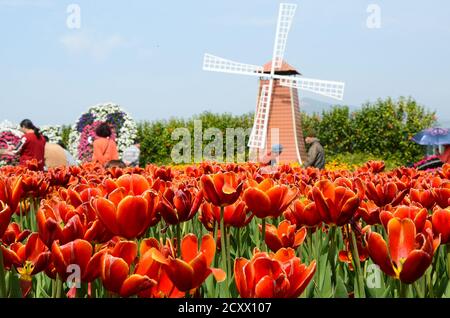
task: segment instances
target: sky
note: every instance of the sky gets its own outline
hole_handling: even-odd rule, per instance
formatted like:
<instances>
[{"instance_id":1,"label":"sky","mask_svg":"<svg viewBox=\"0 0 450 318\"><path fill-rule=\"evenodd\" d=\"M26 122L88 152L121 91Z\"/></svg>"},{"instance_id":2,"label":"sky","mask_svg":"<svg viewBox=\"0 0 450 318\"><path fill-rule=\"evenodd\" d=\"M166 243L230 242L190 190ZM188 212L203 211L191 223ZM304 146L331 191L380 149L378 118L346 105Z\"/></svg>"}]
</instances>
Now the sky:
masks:
<instances>
[{"instance_id":1,"label":"sky","mask_svg":"<svg viewBox=\"0 0 450 318\"><path fill-rule=\"evenodd\" d=\"M243 63L262 65L271 59L279 0L174 0L170 1L116 0L0 0L0 122L6 119L16 123L28 117L39 125L71 124L92 105L107 102L119 103L137 120L167 119L171 117L187 117L204 111L242 113L253 111L256 105L257 78L251 77L202 71L203 56L206 52ZM441 121L450 123L450 0L421 1L415 0L289 0L298 6L286 47L285 59L306 77L344 81L346 88L343 104L355 106L380 98L410 96L429 109L436 112ZM80 28L73 28L72 17L71 4L76 4L80 10ZM331 103L335 101L300 92L300 97L311 97ZM379 20L379 27L367 27Z\"/></svg>"}]
</instances>

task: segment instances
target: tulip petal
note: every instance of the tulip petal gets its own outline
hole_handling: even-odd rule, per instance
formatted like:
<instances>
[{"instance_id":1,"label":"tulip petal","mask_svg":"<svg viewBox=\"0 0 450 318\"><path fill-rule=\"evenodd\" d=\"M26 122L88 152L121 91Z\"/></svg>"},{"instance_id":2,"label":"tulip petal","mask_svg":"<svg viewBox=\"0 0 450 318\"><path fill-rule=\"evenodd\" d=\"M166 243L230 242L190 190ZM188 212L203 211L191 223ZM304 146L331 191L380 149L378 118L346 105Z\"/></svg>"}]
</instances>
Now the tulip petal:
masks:
<instances>
[{"instance_id":1,"label":"tulip petal","mask_svg":"<svg viewBox=\"0 0 450 318\"><path fill-rule=\"evenodd\" d=\"M380 266L381 270L390 276L395 276L395 274L392 263L389 257L388 247L386 243L381 235L375 232L370 232L368 239L368 250L369 254L373 261L376 265Z\"/></svg>"},{"instance_id":2,"label":"tulip petal","mask_svg":"<svg viewBox=\"0 0 450 318\"><path fill-rule=\"evenodd\" d=\"M400 273L400 280L405 283L409 284L414 282L422 276L430 265L432 261L432 257L427 253L423 251L419 250L415 250L410 253L405 262Z\"/></svg>"},{"instance_id":3,"label":"tulip petal","mask_svg":"<svg viewBox=\"0 0 450 318\"><path fill-rule=\"evenodd\" d=\"M397 267L401 267L401 263L407 258L411 251L413 251L415 246L416 229L413 221L409 219L404 219L394 218L389 221L388 225L389 247L390 253L392 260L397 266Z\"/></svg>"},{"instance_id":4,"label":"tulip petal","mask_svg":"<svg viewBox=\"0 0 450 318\"><path fill-rule=\"evenodd\" d=\"M149 278L149 277L136 274L132 274L134 275L129 276L123 283L120 290L120 296L123 297L129 297L138 293L145 290L149 289L157 284L158 283L154 280Z\"/></svg>"}]
</instances>

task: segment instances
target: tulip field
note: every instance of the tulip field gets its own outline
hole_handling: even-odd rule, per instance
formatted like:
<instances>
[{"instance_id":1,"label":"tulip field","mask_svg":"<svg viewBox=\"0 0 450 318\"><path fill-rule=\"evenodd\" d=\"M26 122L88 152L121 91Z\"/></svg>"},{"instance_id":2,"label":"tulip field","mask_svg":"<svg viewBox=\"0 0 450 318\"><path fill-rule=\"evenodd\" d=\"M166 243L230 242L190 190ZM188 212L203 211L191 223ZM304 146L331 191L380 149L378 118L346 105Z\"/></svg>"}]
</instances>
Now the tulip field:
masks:
<instances>
[{"instance_id":1,"label":"tulip field","mask_svg":"<svg viewBox=\"0 0 450 318\"><path fill-rule=\"evenodd\" d=\"M400 168L386 172L383 162L370 162L354 171L340 170L331 171L282 165L270 172L253 163L223 164L205 162L197 165L168 167L149 165L144 168L105 168L94 164L38 171L32 162L26 167L0 167L0 297L57 298L104 298L127 297L152 298L331 298L335 297L374 298L433 298L450 297L450 164L436 171L421 171L411 168Z\"/></svg>"}]
</instances>

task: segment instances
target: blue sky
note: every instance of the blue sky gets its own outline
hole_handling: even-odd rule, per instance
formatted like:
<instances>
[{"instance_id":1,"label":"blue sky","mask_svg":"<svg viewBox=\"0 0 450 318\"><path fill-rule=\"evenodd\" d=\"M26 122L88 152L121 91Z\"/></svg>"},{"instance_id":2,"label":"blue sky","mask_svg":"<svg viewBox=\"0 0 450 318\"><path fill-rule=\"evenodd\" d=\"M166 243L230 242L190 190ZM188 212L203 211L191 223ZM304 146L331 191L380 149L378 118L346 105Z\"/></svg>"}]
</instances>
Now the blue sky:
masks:
<instances>
[{"instance_id":1,"label":"blue sky","mask_svg":"<svg viewBox=\"0 0 450 318\"><path fill-rule=\"evenodd\" d=\"M202 59L205 52L250 64L263 64L271 59L279 1L269 0L175 0L169 1L65 0L0 0L0 121L7 119L17 122L26 117L36 121L38 125L72 123L91 105L110 101L120 104L139 120L148 120L181 116L185 117L205 111L242 113L254 110L256 101L257 81L251 77L206 72L202 71ZM285 59L307 77L346 81L345 104L356 105L382 97L412 96L420 103L437 112L442 121L450 122L450 2L443 0L423 1L413 0L290 0L299 5L288 41ZM67 27L67 5L77 3L81 9L81 29L74 30ZM381 29L371 29L366 26L368 4L378 4L381 10ZM300 96L317 97L300 92ZM333 102L325 98L316 98L323 101Z\"/></svg>"}]
</instances>

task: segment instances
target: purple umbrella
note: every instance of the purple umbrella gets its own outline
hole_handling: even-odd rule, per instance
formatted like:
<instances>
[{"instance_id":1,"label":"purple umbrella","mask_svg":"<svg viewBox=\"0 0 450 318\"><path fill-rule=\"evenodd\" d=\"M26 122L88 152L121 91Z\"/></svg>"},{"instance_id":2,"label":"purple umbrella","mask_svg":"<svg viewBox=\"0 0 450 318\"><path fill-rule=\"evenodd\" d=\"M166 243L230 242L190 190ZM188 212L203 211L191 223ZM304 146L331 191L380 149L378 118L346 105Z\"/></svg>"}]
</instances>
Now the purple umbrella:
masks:
<instances>
[{"instance_id":1,"label":"purple umbrella","mask_svg":"<svg viewBox=\"0 0 450 318\"><path fill-rule=\"evenodd\" d=\"M421 145L443 145L450 144L450 131L449 129L441 128L429 128L431 129L426 129L418 133L414 136L412 138L413 141Z\"/></svg>"}]
</instances>

